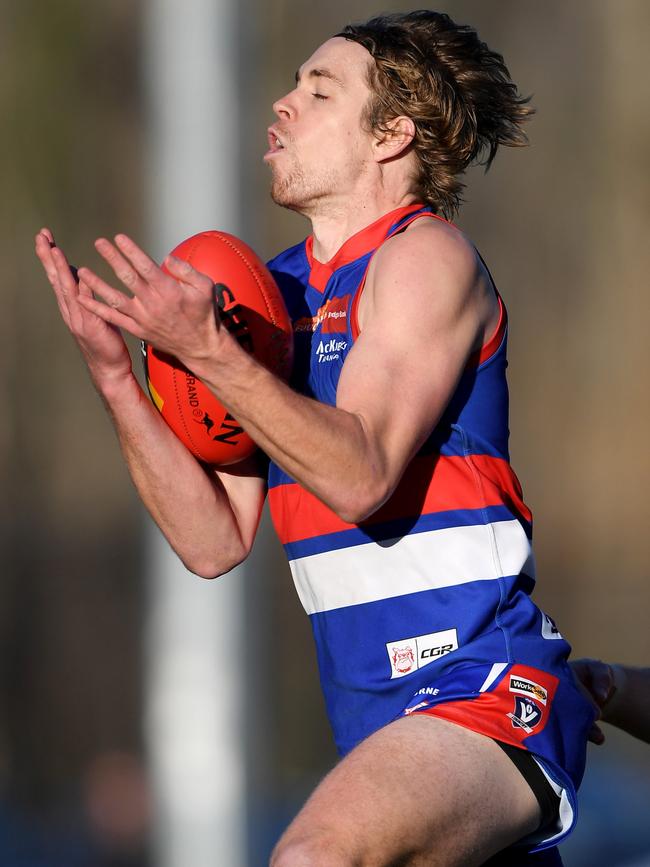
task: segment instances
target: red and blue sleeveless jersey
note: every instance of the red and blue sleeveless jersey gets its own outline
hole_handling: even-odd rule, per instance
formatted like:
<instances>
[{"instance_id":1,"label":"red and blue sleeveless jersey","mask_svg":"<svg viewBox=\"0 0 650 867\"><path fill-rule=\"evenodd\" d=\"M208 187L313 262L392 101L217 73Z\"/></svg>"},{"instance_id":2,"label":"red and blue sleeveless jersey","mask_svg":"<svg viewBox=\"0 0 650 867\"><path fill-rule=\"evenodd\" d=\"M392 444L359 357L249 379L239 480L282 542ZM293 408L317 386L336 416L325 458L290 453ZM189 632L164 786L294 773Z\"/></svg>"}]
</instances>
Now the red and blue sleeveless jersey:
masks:
<instances>
[{"instance_id":1,"label":"red and blue sleeveless jersey","mask_svg":"<svg viewBox=\"0 0 650 867\"><path fill-rule=\"evenodd\" d=\"M288 558L298 595L312 622L323 693L339 751L344 755L362 739L404 713L433 709L442 695L449 708L469 698L482 699L481 712L487 695L511 741L543 755L571 789L583 774L584 731L592 712L571 684L565 661L570 647L530 598L535 576L531 542L532 520L508 454L507 317L502 299L496 332L470 360L438 424L407 468L393 495L378 511L359 524L346 523L272 461L269 470L269 500L273 521ZM358 335L356 308L371 257L381 244L416 219L439 219L427 208L417 204L392 211L348 240L327 265L313 258L311 237L276 257L268 264L283 294L295 329L294 389L305 395L335 406L338 380L346 357ZM558 727L546 724L552 697L564 691L566 705L579 716L583 751L573 749ZM447 716L480 731L482 727L454 717L451 710Z\"/></svg>"}]
</instances>

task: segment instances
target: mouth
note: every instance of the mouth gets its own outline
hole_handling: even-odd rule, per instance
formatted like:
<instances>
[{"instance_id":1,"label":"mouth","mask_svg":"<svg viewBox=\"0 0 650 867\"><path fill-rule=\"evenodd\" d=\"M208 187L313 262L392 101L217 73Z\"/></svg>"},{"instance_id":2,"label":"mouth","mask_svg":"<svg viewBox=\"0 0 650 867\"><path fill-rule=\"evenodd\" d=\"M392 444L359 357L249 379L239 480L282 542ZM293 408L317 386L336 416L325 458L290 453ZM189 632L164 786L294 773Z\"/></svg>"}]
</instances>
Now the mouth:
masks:
<instances>
[{"instance_id":1,"label":"mouth","mask_svg":"<svg viewBox=\"0 0 650 867\"><path fill-rule=\"evenodd\" d=\"M269 128L267 136L268 140L269 148L264 157L266 159L274 156L284 150L284 145L277 133L273 128Z\"/></svg>"}]
</instances>

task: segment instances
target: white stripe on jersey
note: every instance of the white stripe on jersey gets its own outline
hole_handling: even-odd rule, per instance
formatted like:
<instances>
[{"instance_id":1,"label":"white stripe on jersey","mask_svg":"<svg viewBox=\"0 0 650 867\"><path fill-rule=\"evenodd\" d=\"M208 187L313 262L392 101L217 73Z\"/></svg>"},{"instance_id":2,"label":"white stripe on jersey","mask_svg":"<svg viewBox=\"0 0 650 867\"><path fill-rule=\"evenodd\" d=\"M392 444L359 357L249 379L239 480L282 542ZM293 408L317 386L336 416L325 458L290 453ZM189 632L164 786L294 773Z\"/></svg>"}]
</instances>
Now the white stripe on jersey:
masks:
<instances>
[{"instance_id":1,"label":"white stripe on jersey","mask_svg":"<svg viewBox=\"0 0 650 867\"><path fill-rule=\"evenodd\" d=\"M404 536L393 542L369 543L294 559L290 564L298 595L307 613L312 614L424 591L524 573L534 578L534 564L531 544L518 520L511 520L482 525L463 526L417 533Z\"/></svg>"},{"instance_id":2,"label":"white stripe on jersey","mask_svg":"<svg viewBox=\"0 0 650 867\"><path fill-rule=\"evenodd\" d=\"M480 693L487 691L490 687L504 670L507 667L508 663L505 662L501 663L494 663L488 675L479 690Z\"/></svg>"}]
</instances>

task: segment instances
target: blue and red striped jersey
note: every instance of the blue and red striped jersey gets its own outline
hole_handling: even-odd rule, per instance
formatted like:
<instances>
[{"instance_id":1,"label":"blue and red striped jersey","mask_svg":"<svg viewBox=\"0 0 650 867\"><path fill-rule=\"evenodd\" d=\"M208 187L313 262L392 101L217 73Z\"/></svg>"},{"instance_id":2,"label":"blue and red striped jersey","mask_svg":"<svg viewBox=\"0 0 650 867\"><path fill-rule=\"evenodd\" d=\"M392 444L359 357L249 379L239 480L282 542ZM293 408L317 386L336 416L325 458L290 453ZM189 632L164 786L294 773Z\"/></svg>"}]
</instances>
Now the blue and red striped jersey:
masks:
<instances>
[{"instance_id":1,"label":"blue and red striped jersey","mask_svg":"<svg viewBox=\"0 0 650 867\"><path fill-rule=\"evenodd\" d=\"M530 598L535 576L532 548L532 521L508 453L507 314L501 298L499 325L479 352L470 358L441 419L405 471L395 493L378 511L359 524L347 523L271 461L269 472L269 499L273 521L287 555L300 600L311 619L326 706L340 753L345 754L367 735L402 715L435 705L441 689L449 705L448 718L533 751L542 758L566 794L569 816L562 836L573 822L576 786L583 773L585 733L593 714L573 685L566 662L570 646ZM338 379L358 333L356 309L369 263L379 245L417 219L439 219L427 207L414 205L394 210L349 239L326 265L313 257L311 237L276 257L268 264L285 298L296 337L293 388L305 395L335 406ZM453 702L474 698L495 717L490 723L472 722L471 702L465 702L465 721ZM574 721L550 721L553 700L571 711Z\"/></svg>"}]
</instances>

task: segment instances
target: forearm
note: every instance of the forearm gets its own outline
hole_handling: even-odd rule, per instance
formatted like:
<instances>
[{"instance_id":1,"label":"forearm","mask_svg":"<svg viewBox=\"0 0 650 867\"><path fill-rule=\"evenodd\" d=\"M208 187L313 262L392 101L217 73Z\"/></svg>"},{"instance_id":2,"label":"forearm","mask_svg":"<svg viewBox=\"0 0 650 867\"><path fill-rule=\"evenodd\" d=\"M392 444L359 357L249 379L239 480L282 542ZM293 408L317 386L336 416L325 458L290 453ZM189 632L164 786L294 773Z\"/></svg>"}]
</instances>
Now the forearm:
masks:
<instances>
[{"instance_id":1,"label":"forearm","mask_svg":"<svg viewBox=\"0 0 650 867\"><path fill-rule=\"evenodd\" d=\"M245 557L250 546L249 533L243 533L222 483L216 478L209 477L204 469L171 431L145 395L133 376L104 386L96 385L112 418L131 477L144 504L172 547L190 570L203 577L214 577L230 569Z\"/></svg>"},{"instance_id":2,"label":"forearm","mask_svg":"<svg viewBox=\"0 0 650 867\"><path fill-rule=\"evenodd\" d=\"M619 665L610 665L614 678L614 690L612 696L602 709L602 720L618 727L632 735L650 744L650 668L641 668Z\"/></svg>"},{"instance_id":3,"label":"forearm","mask_svg":"<svg viewBox=\"0 0 650 867\"><path fill-rule=\"evenodd\" d=\"M388 493L386 469L365 428L362 418L357 414L313 400L297 393L240 349L234 341L226 341L217 356L199 365L193 364L193 369L272 460L343 518L352 522L357 521L378 507Z\"/></svg>"}]
</instances>

